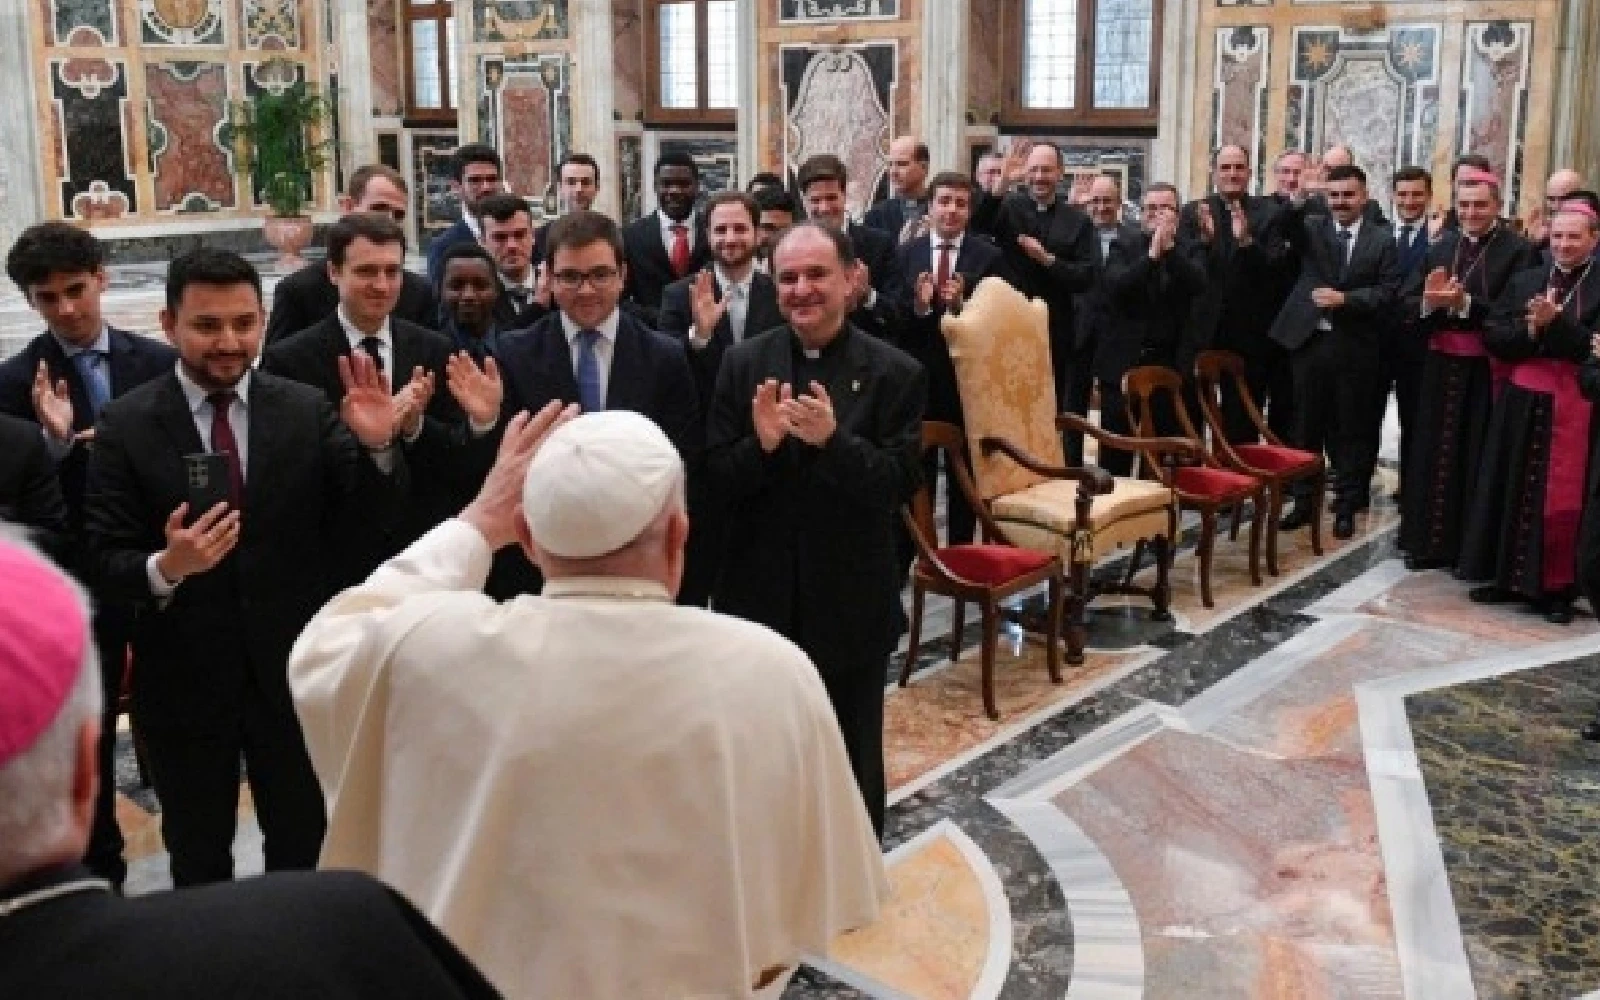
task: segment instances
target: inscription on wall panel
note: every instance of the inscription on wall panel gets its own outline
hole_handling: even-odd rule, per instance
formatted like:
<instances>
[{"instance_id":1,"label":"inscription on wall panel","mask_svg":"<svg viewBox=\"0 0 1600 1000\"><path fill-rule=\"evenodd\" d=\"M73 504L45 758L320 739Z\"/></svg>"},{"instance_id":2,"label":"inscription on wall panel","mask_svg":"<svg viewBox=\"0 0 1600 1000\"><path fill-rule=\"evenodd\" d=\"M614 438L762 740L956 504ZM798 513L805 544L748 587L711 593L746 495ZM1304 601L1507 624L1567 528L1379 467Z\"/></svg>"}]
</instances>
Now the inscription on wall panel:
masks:
<instances>
[{"instance_id":1,"label":"inscription on wall panel","mask_svg":"<svg viewBox=\"0 0 1600 1000\"><path fill-rule=\"evenodd\" d=\"M899 0L779 0L779 15L781 23L800 22L894 19L899 16Z\"/></svg>"}]
</instances>

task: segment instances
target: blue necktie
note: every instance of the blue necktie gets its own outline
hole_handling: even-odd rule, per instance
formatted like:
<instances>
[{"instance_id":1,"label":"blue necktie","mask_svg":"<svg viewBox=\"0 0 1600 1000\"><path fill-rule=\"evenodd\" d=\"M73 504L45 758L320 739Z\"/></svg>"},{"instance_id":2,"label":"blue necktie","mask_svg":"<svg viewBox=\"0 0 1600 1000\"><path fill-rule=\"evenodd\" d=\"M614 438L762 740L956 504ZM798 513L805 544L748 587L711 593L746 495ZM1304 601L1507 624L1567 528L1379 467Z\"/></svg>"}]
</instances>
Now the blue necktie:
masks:
<instances>
[{"instance_id":1,"label":"blue necktie","mask_svg":"<svg viewBox=\"0 0 1600 1000\"><path fill-rule=\"evenodd\" d=\"M97 418L102 408L109 400L111 395L108 375L105 365L105 353L99 350L89 349L75 354L72 359L81 377L90 404L91 418Z\"/></svg>"},{"instance_id":2,"label":"blue necktie","mask_svg":"<svg viewBox=\"0 0 1600 1000\"><path fill-rule=\"evenodd\" d=\"M586 413L603 411L605 406L596 347L600 334L594 330L581 330L577 336L579 351L576 372L581 408Z\"/></svg>"}]
</instances>

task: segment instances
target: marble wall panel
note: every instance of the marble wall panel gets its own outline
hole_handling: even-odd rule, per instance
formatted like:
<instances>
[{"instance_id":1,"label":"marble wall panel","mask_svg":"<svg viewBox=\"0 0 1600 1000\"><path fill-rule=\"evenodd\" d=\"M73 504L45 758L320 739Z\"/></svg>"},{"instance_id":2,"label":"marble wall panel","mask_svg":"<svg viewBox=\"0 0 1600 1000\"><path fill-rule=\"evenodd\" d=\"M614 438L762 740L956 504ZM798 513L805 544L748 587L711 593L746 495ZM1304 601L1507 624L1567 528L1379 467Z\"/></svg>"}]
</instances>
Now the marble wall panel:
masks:
<instances>
[{"instance_id":1,"label":"marble wall panel","mask_svg":"<svg viewBox=\"0 0 1600 1000\"><path fill-rule=\"evenodd\" d=\"M528 42L569 37L568 0L472 0L475 34L478 42Z\"/></svg>"},{"instance_id":2,"label":"marble wall panel","mask_svg":"<svg viewBox=\"0 0 1600 1000\"><path fill-rule=\"evenodd\" d=\"M968 35L968 82L967 113L968 125L998 124L1002 98L1001 61L1001 0L970 0Z\"/></svg>"},{"instance_id":3,"label":"marble wall panel","mask_svg":"<svg viewBox=\"0 0 1600 1000\"><path fill-rule=\"evenodd\" d=\"M227 44L223 0L138 0L140 15L140 40L142 45L163 45L184 46L200 44L211 45Z\"/></svg>"},{"instance_id":4,"label":"marble wall panel","mask_svg":"<svg viewBox=\"0 0 1600 1000\"><path fill-rule=\"evenodd\" d=\"M506 180L512 191L529 198L537 215L552 215L556 213L555 165L571 146L569 64L565 54L551 53L519 59L484 59L480 73L485 97L480 125L482 140L496 145L502 151Z\"/></svg>"},{"instance_id":5,"label":"marble wall panel","mask_svg":"<svg viewBox=\"0 0 1600 1000\"><path fill-rule=\"evenodd\" d=\"M897 18L901 13L899 0L778 0L780 22L799 23Z\"/></svg>"},{"instance_id":6,"label":"marble wall panel","mask_svg":"<svg viewBox=\"0 0 1600 1000\"><path fill-rule=\"evenodd\" d=\"M1516 204L1520 193L1522 152L1527 126L1527 108L1533 27L1531 21L1468 22L1464 44L1457 155L1474 152L1488 157L1495 171L1508 179L1507 204Z\"/></svg>"},{"instance_id":7,"label":"marble wall panel","mask_svg":"<svg viewBox=\"0 0 1600 1000\"><path fill-rule=\"evenodd\" d=\"M128 119L126 114L129 92L126 62L97 59L67 59L50 61L50 91L61 128L60 193L62 217L105 221L133 213L138 208L134 179L128 156Z\"/></svg>"},{"instance_id":8,"label":"marble wall panel","mask_svg":"<svg viewBox=\"0 0 1600 1000\"><path fill-rule=\"evenodd\" d=\"M635 134L618 135L618 156L620 220L624 223L633 221L643 216L644 181L642 136Z\"/></svg>"},{"instance_id":9,"label":"marble wall panel","mask_svg":"<svg viewBox=\"0 0 1600 1000\"><path fill-rule=\"evenodd\" d=\"M150 166L154 181L156 211L212 211L234 205L233 164L222 135L228 119L226 65L218 63L190 63L146 64L145 69Z\"/></svg>"},{"instance_id":10,"label":"marble wall panel","mask_svg":"<svg viewBox=\"0 0 1600 1000\"><path fill-rule=\"evenodd\" d=\"M1237 26L1217 29L1212 87L1213 150L1224 145L1238 145L1252 151L1259 185L1264 167L1271 29L1266 26Z\"/></svg>"},{"instance_id":11,"label":"marble wall panel","mask_svg":"<svg viewBox=\"0 0 1600 1000\"><path fill-rule=\"evenodd\" d=\"M372 69L371 76L372 109L375 116L400 116L404 110L404 90L402 82L402 55L398 31L399 19L398 0L367 0L369 57Z\"/></svg>"},{"instance_id":12,"label":"marble wall panel","mask_svg":"<svg viewBox=\"0 0 1600 1000\"><path fill-rule=\"evenodd\" d=\"M240 22L243 27L244 43L246 49L281 50L300 48L299 0L240 0Z\"/></svg>"},{"instance_id":13,"label":"marble wall panel","mask_svg":"<svg viewBox=\"0 0 1600 1000\"><path fill-rule=\"evenodd\" d=\"M117 12L112 0L37 0L42 23L50 26L46 34L46 44L61 46L78 46L93 47L116 46L121 43Z\"/></svg>"},{"instance_id":14,"label":"marble wall panel","mask_svg":"<svg viewBox=\"0 0 1600 1000\"><path fill-rule=\"evenodd\" d=\"M453 153L460 141L455 130L417 130L412 133L412 160L410 172L421 249L425 250L434 235L460 219L461 205L459 194L451 185L453 170Z\"/></svg>"},{"instance_id":15,"label":"marble wall panel","mask_svg":"<svg viewBox=\"0 0 1600 1000\"><path fill-rule=\"evenodd\" d=\"M867 208L886 171L886 149L896 127L894 112L898 65L896 42L835 46L787 45L779 46L784 119L783 164L792 173L810 156L822 153L836 154L845 162L849 175L847 201L850 214L858 216Z\"/></svg>"},{"instance_id":16,"label":"marble wall panel","mask_svg":"<svg viewBox=\"0 0 1600 1000\"><path fill-rule=\"evenodd\" d=\"M631 121L642 120L644 112L643 100L646 66L646 49L640 0L612 0L613 34L613 56L616 73L614 84L615 118L619 121Z\"/></svg>"}]
</instances>

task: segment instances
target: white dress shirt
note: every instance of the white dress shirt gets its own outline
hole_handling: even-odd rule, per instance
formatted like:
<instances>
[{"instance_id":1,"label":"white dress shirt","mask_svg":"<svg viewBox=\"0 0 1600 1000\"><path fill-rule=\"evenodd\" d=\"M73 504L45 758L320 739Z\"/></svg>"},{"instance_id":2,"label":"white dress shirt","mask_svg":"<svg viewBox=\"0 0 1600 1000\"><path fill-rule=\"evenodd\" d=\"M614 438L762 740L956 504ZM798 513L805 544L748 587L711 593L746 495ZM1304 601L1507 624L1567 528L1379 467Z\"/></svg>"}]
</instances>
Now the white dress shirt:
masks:
<instances>
[{"instance_id":1,"label":"white dress shirt","mask_svg":"<svg viewBox=\"0 0 1600 1000\"><path fill-rule=\"evenodd\" d=\"M600 334L594 348L598 365L601 396L603 400L609 398L609 377L620 318L620 310L614 309L612 313L594 329ZM563 330L569 346L575 379L578 375L578 367L581 347L576 342L581 330L566 313L562 310L560 317Z\"/></svg>"},{"instance_id":2,"label":"white dress shirt","mask_svg":"<svg viewBox=\"0 0 1600 1000\"><path fill-rule=\"evenodd\" d=\"M389 317L385 317L379 329L371 334L364 333L353 324L342 302L336 312L338 320L347 338L351 351L366 354L366 349L361 343L370 336L377 338L380 342L378 352L383 362L382 376L391 393L395 392L394 377L394 355L392 331Z\"/></svg>"},{"instance_id":3,"label":"white dress shirt","mask_svg":"<svg viewBox=\"0 0 1600 1000\"><path fill-rule=\"evenodd\" d=\"M1341 274L1353 255L1355 247L1358 241L1362 223L1359 215L1355 221L1347 225L1342 224L1334 219L1330 220L1334 228L1334 238L1344 256L1340 262ZM1324 316L1318 323L1317 329L1324 331L1332 330L1331 322ZM1348 230L1350 234L1348 241L1339 235L1341 230ZM1338 275L1333 276L1336 280Z\"/></svg>"}]
</instances>

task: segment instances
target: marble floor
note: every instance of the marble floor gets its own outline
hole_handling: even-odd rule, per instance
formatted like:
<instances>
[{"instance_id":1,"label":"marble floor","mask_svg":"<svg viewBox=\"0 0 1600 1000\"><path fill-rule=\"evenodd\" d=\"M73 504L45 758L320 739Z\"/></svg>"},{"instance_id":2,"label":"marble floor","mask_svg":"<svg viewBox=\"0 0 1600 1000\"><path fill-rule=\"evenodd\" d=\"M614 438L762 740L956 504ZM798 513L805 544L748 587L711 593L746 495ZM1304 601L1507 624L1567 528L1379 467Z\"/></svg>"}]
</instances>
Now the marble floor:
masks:
<instances>
[{"instance_id":1,"label":"marble floor","mask_svg":"<svg viewBox=\"0 0 1600 1000\"><path fill-rule=\"evenodd\" d=\"M1562 628L1513 606L1478 607L1447 573L1408 573L1394 551L1393 426L1371 513L1359 517L1357 536L1313 556L1304 531L1284 536L1281 575L1250 586L1242 543L1219 543L1213 609L1200 607L1192 547L1178 553L1173 622L1153 624L1137 601L1096 602L1087 660L1051 684L1039 643L1014 630L1004 634L997 673L999 722L981 712L975 624L970 615L951 660L951 606L931 601L910 685L886 687L886 757L892 792L885 846L894 894L881 919L811 958L787 990L787 998L1004 998L1272 1000L1572 998L1600 994L1600 748L1574 736L1600 700L1600 628L1588 614ZM166 887L157 802L140 784L126 733L116 775L136 893ZM236 851L242 875L260 871L260 836L245 794ZM113 307L134 314L140 306L131 287ZM0 299L0 337L7 333L7 303Z\"/></svg>"}]
</instances>

